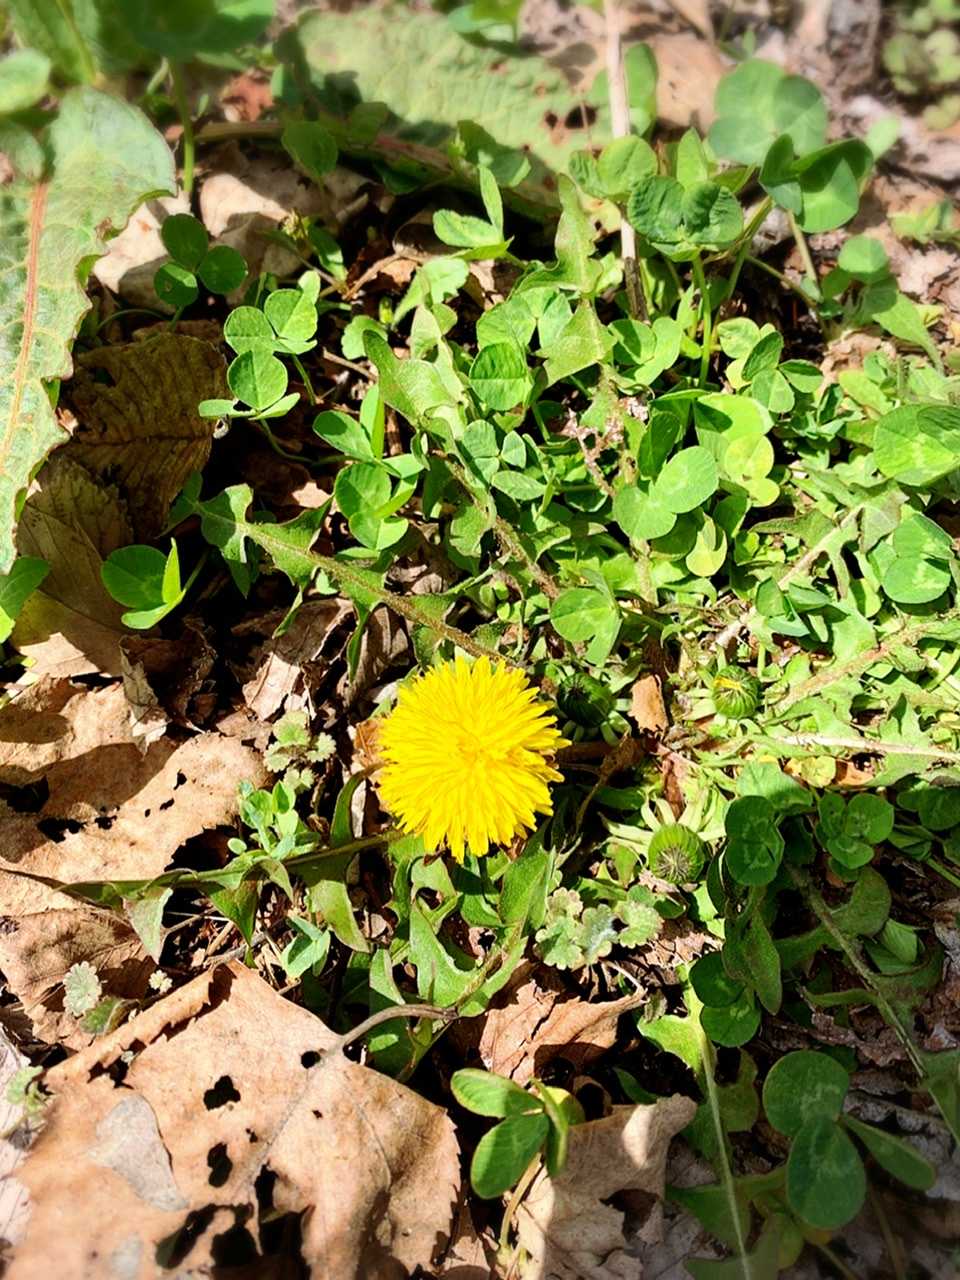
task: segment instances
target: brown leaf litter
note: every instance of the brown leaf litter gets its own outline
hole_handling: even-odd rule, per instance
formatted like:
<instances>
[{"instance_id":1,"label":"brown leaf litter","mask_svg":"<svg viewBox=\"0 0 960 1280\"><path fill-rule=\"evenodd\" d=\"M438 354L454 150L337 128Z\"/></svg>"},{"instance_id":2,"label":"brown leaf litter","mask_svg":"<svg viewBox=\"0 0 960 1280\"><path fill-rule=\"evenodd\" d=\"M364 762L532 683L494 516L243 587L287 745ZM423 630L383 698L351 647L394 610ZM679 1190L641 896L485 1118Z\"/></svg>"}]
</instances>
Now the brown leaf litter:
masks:
<instances>
[{"instance_id":1,"label":"brown leaf litter","mask_svg":"<svg viewBox=\"0 0 960 1280\"><path fill-rule=\"evenodd\" d=\"M313 1014L283 999L250 970L233 963L203 974L82 1053L49 1071L44 1081L53 1094L45 1128L19 1171L34 1204L24 1239L7 1273L8 1280L55 1275L61 1280L152 1280L161 1264L198 1276L240 1259L257 1275L270 1274L263 1226L287 1215L308 1274L316 1280L385 1280L431 1264L449 1229L459 1184L459 1153L452 1124L444 1111L391 1079L345 1059L337 1038Z\"/></svg>"},{"instance_id":2,"label":"brown leaf litter","mask_svg":"<svg viewBox=\"0 0 960 1280\"><path fill-rule=\"evenodd\" d=\"M540 984L545 981L532 965L524 964L486 1015L479 1045L479 1053L486 1069L525 1085L534 1075L542 1076L545 1068L554 1058L561 1057L579 1071L598 1058L616 1043L617 1024L621 1015L639 1006L647 998L643 992L613 1001L597 1003L575 998L563 999L564 989L561 982L550 988Z\"/></svg>"},{"instance_id":3,"label":"brown leaf litter","mask_svg":"<svg viewBox=\"0 0 960 1280\"><path fill-rule=\"evenodd\" d=\"M631 1236L650 1244L660 1239L666 1162L670 1140L692 1120L698 1105L690 1098L672 1094L649 1105L613 1107L611 1115L570 1128L567 1164L555 1179L541 1169L517 1213L518 1238L528 1255L522 1280L633 1280L639 1273L637 1259L630 1253ZM635 1193L629 1215L609 1202L615 1197L623 1197L623 1193Z\"/></svg>"},{"instance_id":4,"label":"brown leaf litter","mask_svg":"<svg viewBox=\"0 0 960 1280\"><path fill-rule=\"evenodd\" d=\"M245 778L257 785L267 777L259 754L236 739L208 731L179 743L165 736L142 753L133 740L126 699L119 683L99 690L73 688L68 681L50 681L30 689L0 711L0 782L21 796L21 811L9 808L0 818L0 915L7 921L0 930L0 961L10 988L23 1002L39 1036L75 1043L76 1026L63 1018L61 982L70 964L89 959L110 994L140 995L150 970L139 968L144 953L132 931L119 921L20 874L25 872L65 882L117 879L149 879L163 872L185 840L236 817L238 783Z\"/></svg>"}]
</instances>

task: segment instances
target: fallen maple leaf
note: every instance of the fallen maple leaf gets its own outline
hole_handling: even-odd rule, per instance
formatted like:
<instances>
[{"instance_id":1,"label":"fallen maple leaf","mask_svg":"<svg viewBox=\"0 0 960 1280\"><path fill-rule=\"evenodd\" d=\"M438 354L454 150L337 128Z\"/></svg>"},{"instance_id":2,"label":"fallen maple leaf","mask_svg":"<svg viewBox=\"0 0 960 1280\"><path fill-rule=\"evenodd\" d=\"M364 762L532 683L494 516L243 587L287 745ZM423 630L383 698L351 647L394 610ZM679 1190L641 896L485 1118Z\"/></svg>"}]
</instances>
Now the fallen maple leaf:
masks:
<instances>
[{"instance_id":1,"label":"fallen maple leaf","mask_svg":"<svg viewBox=\"0 0 960 1280\"><path fill-rule=\"evenodd\" d=\"M624 1191L641 1191L657 1199L639 1233L644 1240L658 1239L662 1221L662 1199L668 1149L671 1139L693 1119L698 1104L682 1095L672 1095L649 1105L614 1107L609 1117L570 1127L567 1162L561 1174L552 1179L542 1169L517 1213L519 1239L528 1255L523 1280L636 1280L639 1274L637 1260L626 1254L625 1215L608 1202Z\"/></svg>"},{"instance_id":2,"label":"fallen maple leaf","mask_svg":"<svg viewBox=\"0 0 960 1280\"><path fill-rule=\"evenodd\" d=\"M459 1157L453 1126L445 1112L396 1082L344 1057L338 1038L311 1013L286 1001L250 970L233 963L205 973L87 1050L48 1072L44 1082L54 1095L47 1125L19 1172L35 1207L6 1280L55 1276L60 1280L146 1280L157 1275L157 1259L180 1274L211 1275L230 1259L242 1258L252 1275L268 1274L262 1225L288 1214L290 1229L301 1233L300 1254L315 1280L390 1280L430 1264L449 1229L459 1184Z\"/></svg>"}]
</instances>

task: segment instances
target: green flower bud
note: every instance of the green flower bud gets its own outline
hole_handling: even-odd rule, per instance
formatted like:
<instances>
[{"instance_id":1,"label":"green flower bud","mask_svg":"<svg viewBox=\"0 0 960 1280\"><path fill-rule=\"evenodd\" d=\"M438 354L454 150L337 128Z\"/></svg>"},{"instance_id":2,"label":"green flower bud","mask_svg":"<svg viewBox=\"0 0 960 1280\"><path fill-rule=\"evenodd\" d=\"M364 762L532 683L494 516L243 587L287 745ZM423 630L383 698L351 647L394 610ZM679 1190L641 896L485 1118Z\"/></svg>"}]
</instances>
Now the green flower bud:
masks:
<instances>
[{"instance_id":1,"label":"green flower bud","mask_svg":"<svg viewBox=\"0 0 960 1280\"><path fill-rule=\"evenodd\" d=\"M670 883L679 885L696 881L702 872L705 862L705 846L696 833L681 824L670 824L662 827L653 835L648 850L648 867L652 874Z\"/></svg>"},{"instance_id":2,"label":"green flower bud","mask_svg":"<svg viewBox=\"0 0 960 1280\"><path fill-rule=\"evenodd\" d=\"M614 707L615 699L609 688L596 678L586 674L578 673L566 679L560 684L557 695L557 705L563 716L577 724L587 728L597 728L605 722Z\"/></svg>"},{"instance_id":3,"label":"green flower bud","mask_svg":"<svg viewBox=\"0 0 960 1280\"><path fill-rule=\"evenodd\" d=\"M741 719L749 717L754 714L760 704L760 685L756 677L738 667L728 666L721 669L714 678L712 684L712 696L716 710L731 719Z\"/></svg>"}]
</instances>

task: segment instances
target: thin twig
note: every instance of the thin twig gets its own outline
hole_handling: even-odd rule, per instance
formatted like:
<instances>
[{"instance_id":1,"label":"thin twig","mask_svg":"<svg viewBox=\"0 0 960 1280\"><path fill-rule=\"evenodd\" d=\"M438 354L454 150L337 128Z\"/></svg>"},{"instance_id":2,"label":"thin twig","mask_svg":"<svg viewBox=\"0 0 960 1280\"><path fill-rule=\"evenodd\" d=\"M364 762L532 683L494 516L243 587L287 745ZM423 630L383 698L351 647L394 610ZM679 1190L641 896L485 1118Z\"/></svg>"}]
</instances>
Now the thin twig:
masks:
<instances>
[{"instance_id":1,"label":"thin twig","mask_svg":"<svg viewBox=\"0 0 960 1280\"><path fill-rule=\"evenodd\" d=\"M618 138L631 136L630 110L622 52L621 16L617 0L604 0L604 12L606 32L606 62L612 137ZM636 233L625 214L621 214L620 234L625 286L630 316L644 320L648 318L637 262Z\"/></svg>"}]
</instances>

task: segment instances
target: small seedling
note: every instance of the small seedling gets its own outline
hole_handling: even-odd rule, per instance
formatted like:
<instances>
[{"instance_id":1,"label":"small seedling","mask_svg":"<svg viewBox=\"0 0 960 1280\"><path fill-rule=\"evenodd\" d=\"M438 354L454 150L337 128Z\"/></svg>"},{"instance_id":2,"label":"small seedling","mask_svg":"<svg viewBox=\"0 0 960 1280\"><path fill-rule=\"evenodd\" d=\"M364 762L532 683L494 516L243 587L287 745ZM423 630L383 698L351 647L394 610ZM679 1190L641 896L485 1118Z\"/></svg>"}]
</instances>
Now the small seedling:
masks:
<instances>
[{"instance_id":1,"label":"small seedling","mask_svg":"<svg viewBox=\"0 0 960 1280\"><path fill-rule=\"evenodd\" d=\"M549 1174L554 1177L561 1172L566 1161L569 1126L584 1122L585 1116L577 1100L565 1090L544 1085L538 1080L532 1081L529 1092L506 1078L479 1069L465 1068L453 1073L450 1088L459 1104L476 1114L501 1120L478 1143L471 1162L470 1175L474 1191L483 1198L491 1199L502 1195L517 1183L534 1160L543 1155Z\"/></svg>"}]
</instances>

